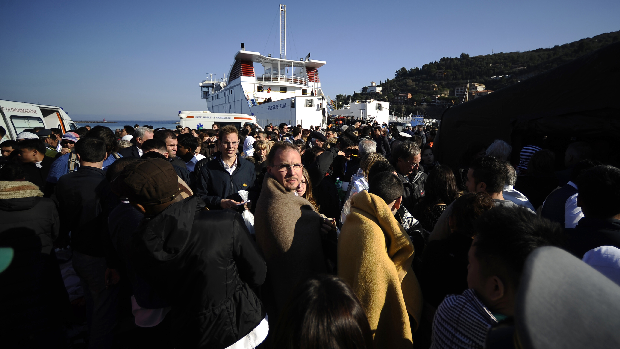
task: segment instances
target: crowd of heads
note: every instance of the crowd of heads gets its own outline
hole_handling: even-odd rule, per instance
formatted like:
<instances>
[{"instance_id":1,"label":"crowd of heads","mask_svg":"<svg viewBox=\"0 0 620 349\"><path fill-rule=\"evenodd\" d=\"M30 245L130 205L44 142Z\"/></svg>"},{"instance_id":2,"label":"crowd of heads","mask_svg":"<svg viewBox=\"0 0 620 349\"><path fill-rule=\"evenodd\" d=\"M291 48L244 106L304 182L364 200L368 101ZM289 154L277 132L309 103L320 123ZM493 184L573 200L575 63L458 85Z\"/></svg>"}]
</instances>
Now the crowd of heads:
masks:
<instances>
[{"instance_id":1,"label":"crowd of heads","mask_svg":"<svg viewBox=\"0 0 620 349\"><path fill-rule=\"evenodd\" d=\"M17 140L4 140L0 145L4 162L0 170L0 181L24 180L26 176L20 164L41 162L51 149L55 158L67 153L76 154L81 164L100 164L123 148L138 147L143 154L141 160L125 158L118 160L109 166L106 174L114 193L127 199L147 214L156 215L168 205L181 199L177 173L170 161L178 158L187 163L198 155L211 160L219 156L223 161L240 156L254 163L258 173L272 177L288 191L308 200L317 212L328 204L320 201L317 189L325 190L324 177L319 162L325 152L333 153L327 177L344 177L348 166L357 165L367 185L367 192L378 198L397 216L406 197L410 194L414 174L425 173L421 196L416 204L431 206L449 206L448 224L451 232L466 236L472 242L468 254L467 284L488 309L509 316L514 316L518 289L526 260L534 250L544 246L566 246L566 236L563 227L522 206L514 207L498 205L504 198L502 193L532 177L553 177L558 170L556 158L561 162L561 156L548 149L539 149L528 154L527 168L513 166L514 150L506 141L496 140L487 147L475 143L469 148L467 165L455 168L440 164L432 144L438 130L394 135L379 125L357 125L320 130L283 124L260 127L248 123L240 130L232 125L215 125L209 130L184 128L155 130L147 126L125 126L114 131L107 127L82 128L63 134L57 129L19 133ZM276 346L286 348L301 347L372 348L372 336L366 316L355 294L343 281L334 276L320 276L305 281L294 290L275 332ZM578 190L578 204L584 216L604 220L620 218L620 169L594 161L591 144L584 142L572 142L566 149L563 163L571 172L569 178ZM329 189L341 195L337 184ZM389 143L388 152L382 143L385 139ZM421 234L426 240L432 229Z\"/></svg>"}]
</instances>

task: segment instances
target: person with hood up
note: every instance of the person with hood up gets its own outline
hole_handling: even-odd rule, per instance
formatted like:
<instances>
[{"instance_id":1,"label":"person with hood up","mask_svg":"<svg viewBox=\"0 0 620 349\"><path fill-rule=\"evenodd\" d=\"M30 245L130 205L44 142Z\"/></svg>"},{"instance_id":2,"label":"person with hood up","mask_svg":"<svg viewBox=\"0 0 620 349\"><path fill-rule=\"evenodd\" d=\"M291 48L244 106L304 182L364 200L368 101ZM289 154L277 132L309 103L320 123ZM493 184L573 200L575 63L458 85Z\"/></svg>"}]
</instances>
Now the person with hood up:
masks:
<instances>
[{"instance_id":1,"label":"person with hood up","mask_svg":"<svg viewBox=\"0 0 620 349\"><path fill-rule=\"evenodd\" d=\"M170 163L162 159L145 159L128 165L112 184L113 191L128 198L130 203L145 215L134 237L131 261L136 273L149 284L170 306L170 310L165 316L170 319L170 334L172 344L177 348L226 348L233 345L237 348L255 348L267 337L268 327L263 307L254 290L265 281L266 265L248 232L243 220L238 213L228 210L209 211L204 209L204 203L195 195L183 200L175 171Z\"/></svg>"}]
</instances>

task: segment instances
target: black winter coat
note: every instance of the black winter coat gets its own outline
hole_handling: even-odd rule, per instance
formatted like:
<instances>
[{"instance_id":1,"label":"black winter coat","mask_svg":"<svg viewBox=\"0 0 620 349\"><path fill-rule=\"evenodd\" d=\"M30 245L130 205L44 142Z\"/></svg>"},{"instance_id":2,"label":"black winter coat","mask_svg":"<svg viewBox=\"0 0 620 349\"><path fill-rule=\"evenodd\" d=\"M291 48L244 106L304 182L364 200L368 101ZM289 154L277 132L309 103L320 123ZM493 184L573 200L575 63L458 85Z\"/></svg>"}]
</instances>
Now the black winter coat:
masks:
<instances>
[{"instance_id":1,"label":"black winter coat","mask_svg":"<svg viewBox=\"0 0 620 349\"><path fill-rule=\"evenodd\" d=\"M237 156L237 166L232 176L227 172L221 162L221 158L218 156L212 160L204 159L198 162L194 169L194 175L195 195L201 198L205 203L209 209L221 209L220 203L222 199L230 199L241 202L242 200L238 193L239 190L246 190L250 192L250 200L255 201L258 196L253 190L256 177L254 164L249 161Z\"/></svg>"},{"instance_id":2,"label":"black winter coat","mask_svg":"<svg viewBox=\"0 0 620 349\"><path fill-rule=\"evenodd\" d=\"M25 180L33 183L39 187L41 191L43 191L47 198L53 193L50 193L45 190L46 180L50 170L51 166L55 159L50 157L45 156L41 163L41 168L36 167L35 163L22 163L22 167L25 176Z\"/></svg>"},{"instance_id":3,"label":"black winter coat","mask_svg":"<svg viewBox=\"0 0 620 349\"><path fill-rule=\"evenodd\" d=\"M60 178L56 187L55 196L59 204L58 209L61 221L60 238L64 238L71 231L71 245L74 250L87 255L97 257L107 257L108 267L113 268L119 264L108 231L108 219L109 213L120 201L111 191L103 170L96 167L80 166L77 171L66 174Z\"/></svg>"},{"instance_id":4,"label":"black winter coat","mask_svg":"<svg viewBox=\"0 0 620 349\"><path fill-rule=\"evenodd\" d=\"M61 273L53 249L53 242L59 231L59 219L55 205L51 199L34 196L0 200L0 247L12 247L14 252L13 260L6 270L0 274L0 307L3 315L0 315L0 336L7 347L43 347L54 348L62 346L64 335L62 315L70 303L63 283ZM0 191L4 192L6 182L1 182ZM34 188L33 184L21 181Z\"/></svg>"},{"instance_id":5,"label":"black winter coat","mask_svg":"<svg viewBox=\"0 0 620 349\"><path fill-rule=\"evenodd\" d=\"M166 317L171 317L171 329L172 341L176 348L224 348L234 343L254 329L264 317L260 300L252 290L264 282L266 274L266 264L250 236L240 215L229 210L215 211L197 210L199 200L193 196L180 202L175 203L153 218L146 218L134 238L133 262L137 273L148 282L171 306L171 310Z\"/></svg>"},{"instance_id":6,"label":"black winter coat","mask_svg":"<svg viewBox=\"0 0 620 349\"><path fill-rule=\"evenodd\" d=\"M419 200L419 199L423 197L425 193L425 189L424 189L427 177L427 173L426 175L421 169L414 173L409 176L398 175L403 183L404 189L403 199L402 197L403 204L409 212L414 212L415 206Z\"/></svg>"},{"instance_id":7,"label":"black winter coat","mask_svg":"<svg viewBox=\"0 0 620 349\"><path fill-rule=\"evenodd\" d=\"M124 158L140 158L140 154L137 146L133 145L132 146L125 148L119 150L118 153Z\"/></svg>"}]
</instances>

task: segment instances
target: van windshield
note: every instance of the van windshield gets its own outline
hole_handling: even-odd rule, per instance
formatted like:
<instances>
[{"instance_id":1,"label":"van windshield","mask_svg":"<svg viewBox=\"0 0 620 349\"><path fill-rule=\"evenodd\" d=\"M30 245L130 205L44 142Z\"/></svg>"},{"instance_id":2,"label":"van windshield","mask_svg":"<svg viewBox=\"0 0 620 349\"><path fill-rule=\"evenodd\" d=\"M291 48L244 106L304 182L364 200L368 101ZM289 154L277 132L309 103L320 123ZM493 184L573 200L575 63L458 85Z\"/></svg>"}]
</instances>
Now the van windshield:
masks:
<instances>
[{"instance_id":1,"label":"van windshield","mask_svg":"<svg viewBox=\"0 0 620 349\"><path fill-rule=\"evenodd\" d=\"M27 129L31 129L37 127L45 127L44 123L42 119L38 117L24 116L12 115L10 118L17 135Z\"/></svg>"}]
</instances>

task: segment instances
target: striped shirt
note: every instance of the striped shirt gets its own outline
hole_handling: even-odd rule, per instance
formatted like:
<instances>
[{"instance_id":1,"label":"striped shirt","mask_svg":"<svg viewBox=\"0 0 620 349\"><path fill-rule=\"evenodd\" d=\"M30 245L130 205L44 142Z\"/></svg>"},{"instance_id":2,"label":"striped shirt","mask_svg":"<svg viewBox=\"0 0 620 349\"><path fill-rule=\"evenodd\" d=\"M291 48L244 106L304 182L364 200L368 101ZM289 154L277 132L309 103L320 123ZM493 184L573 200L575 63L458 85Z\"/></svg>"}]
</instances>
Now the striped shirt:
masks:
<instances>
[{"instance_id":1,"label":"striped shirt","mask_svg":"<svg viewBox=\"0 0 620 349\"><path fill-rule=\"evenodd\" d=\"M517 170L519 174L521 174L527 170L529 163L530 160L534 153L535 153L541 150L541 148L537 146L532 145L528 145L523 147L520 153L520 161L517 167Z\"/></svg>"},{"instance_id":2,"label":"striped shirt","mask_svg":"<svg viewBox=\"0 0 620 349\"><path fill-rule=\"evenodd\" d=\"M468 289L460 295L453 295L447 296L439 306L434 317L432 333L432 349L441 348L483 348L487 333L491 326L497 323L498 321L476 296L474 289Z\"/></svg>"}]
</instances>

